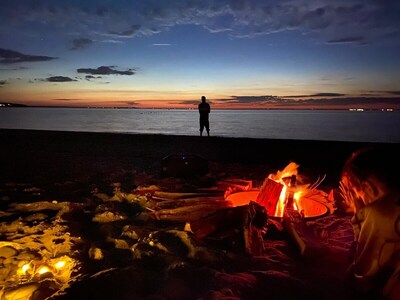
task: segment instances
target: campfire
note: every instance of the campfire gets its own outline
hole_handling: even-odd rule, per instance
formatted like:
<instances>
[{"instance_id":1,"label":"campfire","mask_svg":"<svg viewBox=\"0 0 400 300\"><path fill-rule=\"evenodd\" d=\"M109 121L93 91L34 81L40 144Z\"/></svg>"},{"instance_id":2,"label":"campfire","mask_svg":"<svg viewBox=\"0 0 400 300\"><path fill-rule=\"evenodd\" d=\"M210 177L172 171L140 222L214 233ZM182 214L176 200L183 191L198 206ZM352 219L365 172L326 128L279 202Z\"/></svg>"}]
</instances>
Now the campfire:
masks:
<instances>
[{"instance_id":1,"label":"campfire","mask_svg":"<svg viewBox=\"0 0 400 300\"><path fill-rule=\"evenodd\" d=\"M265 207L270 217L281 219L283 218L286 207L290 206L304 218L311 218L320 217L332 211L334 207L328 207L330 204L325 193L316 189L323 180L319 180L314 184L297 184L298 169L299 165L291 161L283 170L273 174L269 174L259 189L252 189L250 185L245 185L238 189L232 193L232 190L228 190L225 195L227 200L232 202L233 206L239 206L248 204L252 200Z\"/></svg>"},{"instance_id":2,"label":"campfire","mask_svg":"<svg viewBox=\"0 0 400 300\"><path fill-rule=\"evenodd\" d=\"M248 205L254 201L265 208L271 221L277 223L279 227L286 230L297 245L302 256L312 255L321 250L321 245L317 242L313 233L306 223L306 219L312 219L324 216L334 211L333 199L327 194L317 188L323 180L323 178L318 180L313 184L301 184L297 181L299 165L291 161L283 170L273 174L269 174L259 189L252 189L250 185L244 185L241 192L232 193L232 189L227 191L226 198L235 207Z\"/></svg>"}]
</instances>

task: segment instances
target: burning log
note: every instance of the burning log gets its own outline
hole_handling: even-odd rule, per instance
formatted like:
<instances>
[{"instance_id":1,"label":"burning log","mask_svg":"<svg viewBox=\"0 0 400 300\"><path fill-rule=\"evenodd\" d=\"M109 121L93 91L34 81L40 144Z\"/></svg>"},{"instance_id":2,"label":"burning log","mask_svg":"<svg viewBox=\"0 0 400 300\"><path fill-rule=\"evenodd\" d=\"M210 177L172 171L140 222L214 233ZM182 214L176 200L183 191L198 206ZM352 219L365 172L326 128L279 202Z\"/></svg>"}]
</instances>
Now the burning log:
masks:
<instances>
[{"instance_id":1,"label":"burning log","mask_svg":"<svg viewBox=\"0 0 400 300\"><path fill-rule=\"evenodd\" d=\"M260 191L249 191L228 195L226 199L231 200L235 206L241 206L256 198L257 203L265 208L271 218L275 218L277 224L288 232L290 236L298 247L302 256L307 256L323 248L315 236L312 229L308 227L305 218L320 216L324 215L329 212L328 207L333 211L332 202L326 199L326 194L313 188L312 190L307 190L307 187L302 186L300 190L296 186L296 177L298 165L292 162L285 169L274 174L270 174L264 181Z\"/></svg>"},{"instance_id":2,"label":"burning log","mask_svg":"<svg viewBox=\"0 0 400 300\"><path fill-rule=\"evenodd\" d=\"M310 257L323 249L323 245L318 241L314 234L312 229L308 227L304 219L304 215L295 208L294 197L295 188L296 180L296 176L292 175L291 177L286 179L287 185L287 198L285 202L285 207L283 215L283 224L285 228L291 237L298 247L301 255L306 257Z\"/></svg>"},{"instance_id":3,"label":"burning log","mask_svg":"<svg viewBox=\"0 0 400 300\"><path fill-rule=\"evenodd\" d=\"M299 204L298 199L295 203L294 198L296 190L296 172L287 172L286 169L290 169L297 168L297 164L293 164L293 166L289 165L284 171L280 172L280 176L275 176L276 180L270 179L270 176L266 178L255 201L266 208L269 215L280 218L284 227L299 249L302 256L308 256L322 249L322 244L320 244L314 235L313 231L308 227L305 221L305 213L304 208L298 205ZM326 206L320 205L321 206L326 209Z\"/></svg>"},{"instance_id":4,"label":"burning log","mask_svg":"<svg viewBox=\"0 0 400 300\"><path fill-rule=\"evenodd\" d=\"M268 215L273 216L275 215L276 209L282 190L284 187L284 185L268 178L266 178L260 190L256 200L257 203L263 206L267 209Z\"/></svg>"}]
</instances>

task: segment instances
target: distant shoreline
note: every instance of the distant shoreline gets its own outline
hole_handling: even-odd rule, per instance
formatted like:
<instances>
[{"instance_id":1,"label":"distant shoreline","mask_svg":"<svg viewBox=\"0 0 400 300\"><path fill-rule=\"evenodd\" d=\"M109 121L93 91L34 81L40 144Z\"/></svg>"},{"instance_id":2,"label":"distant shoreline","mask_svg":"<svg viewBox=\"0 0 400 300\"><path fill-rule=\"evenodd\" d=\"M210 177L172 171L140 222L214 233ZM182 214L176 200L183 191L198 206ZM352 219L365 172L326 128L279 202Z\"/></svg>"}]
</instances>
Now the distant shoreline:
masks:
<instances>
[{"instance_id":1,"label":"distant shoreline","mask_svg":"<svg viewBox=\"0 0 400 300\"><path fill-rule=\"evenodd\" d=\"M0 103L0 109L3 108L44 108L67 109L127 109L127 110L131 109L150 110L161 110L159 109L168 110L196 110L196 108L150 108L128 107L108 107L92 106L88 107L82 106L31 106L22 104L6 103ZM369 109L371 108L359 108L355 107L353 108L215 108L212 110L246 110L250 111L257 110L268 110L275 111L273 110L281 111L285 110L294 111L298 110L321 111L356 111L360 112L365 111L376 111L389 112L400 111L399 109L389 108Z\"/></svg>"}]
</instances>

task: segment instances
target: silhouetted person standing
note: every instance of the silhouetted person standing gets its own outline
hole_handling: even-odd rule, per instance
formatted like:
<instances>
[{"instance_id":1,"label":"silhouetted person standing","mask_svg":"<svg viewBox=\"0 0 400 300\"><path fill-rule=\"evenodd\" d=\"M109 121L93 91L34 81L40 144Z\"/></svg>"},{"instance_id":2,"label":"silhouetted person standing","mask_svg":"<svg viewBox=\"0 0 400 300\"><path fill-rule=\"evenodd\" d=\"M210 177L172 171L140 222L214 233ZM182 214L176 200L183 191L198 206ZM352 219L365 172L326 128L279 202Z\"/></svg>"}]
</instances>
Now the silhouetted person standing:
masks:
<instances>
[{"instance_id":1,"label":"silhouetted person standing","mask_svg":"<svg viewBox=\"0 0 400 300\"><path fill-rule=\"evenodd\" d=\"M209 120L210 106L206 101L206 97L204 96L202 96L201 101L202 101L198 106L198 108L200 116L200 135L201 137L204 129L205 126L207 133L208 137L209 135Z\"/></svg>"}]
</instances>

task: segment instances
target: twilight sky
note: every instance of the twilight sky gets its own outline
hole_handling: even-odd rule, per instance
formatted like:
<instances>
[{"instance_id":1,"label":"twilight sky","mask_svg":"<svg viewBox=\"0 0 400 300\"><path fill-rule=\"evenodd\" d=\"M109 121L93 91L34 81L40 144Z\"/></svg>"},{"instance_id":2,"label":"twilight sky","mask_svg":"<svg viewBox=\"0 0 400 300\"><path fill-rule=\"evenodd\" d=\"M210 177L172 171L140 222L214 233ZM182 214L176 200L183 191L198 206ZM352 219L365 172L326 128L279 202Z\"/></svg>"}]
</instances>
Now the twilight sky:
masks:
<instances>
[{"instance_id":1,"label":"twilight sky","mask_svg":"<svg viewBox=\"0 0 400 300\"><path fill-rule=\"evenodd\" d=\"M177 107L193 108L205 94L215 108L348 108L353 107L400 108L400 0L148 0L2 0L0 12L0 101L32 105L73 106Z\"/></svg>"}]
</instances>

